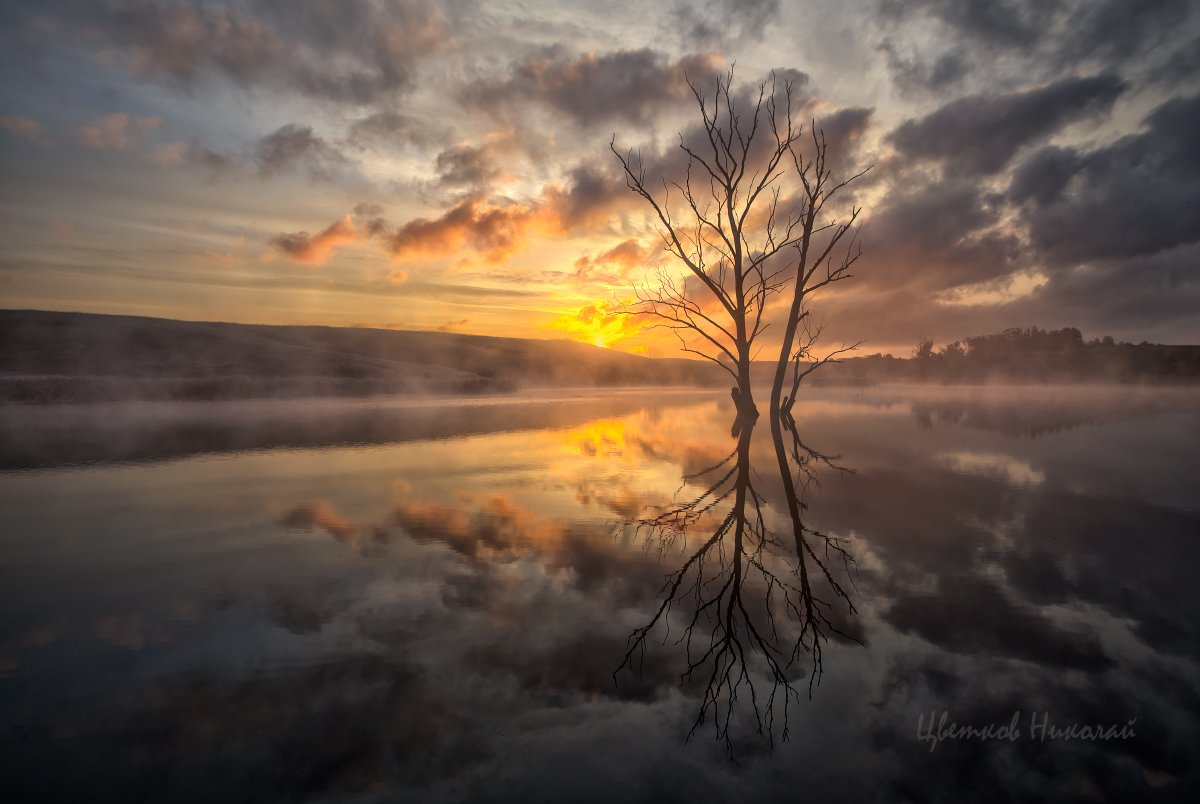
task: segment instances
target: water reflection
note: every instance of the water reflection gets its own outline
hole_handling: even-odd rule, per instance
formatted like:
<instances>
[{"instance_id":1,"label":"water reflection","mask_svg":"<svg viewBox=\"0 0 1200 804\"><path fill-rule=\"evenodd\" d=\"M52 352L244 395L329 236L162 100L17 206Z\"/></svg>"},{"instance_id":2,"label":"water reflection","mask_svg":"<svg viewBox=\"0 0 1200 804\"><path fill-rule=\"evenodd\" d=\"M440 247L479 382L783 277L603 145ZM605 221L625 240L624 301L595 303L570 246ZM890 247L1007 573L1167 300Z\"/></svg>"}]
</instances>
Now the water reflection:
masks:
<instances>
[{"instance_id":1,"label":"water reflection","mask_svg":"<svg viewBox=\"0 0 1200 804\"><path fill-rule=\"evenodd\" d=\"M235 801L790 800L797 790L838 800L1189 800L1200 787L1195 759L1200 736L1200 589L1192 577L1200 557L1200 414L1185 396L1169 396L1136 410L1113 398L1113 414L1038 436L947 421L923 430L912 411L933 397L881 390L804 397L777 433L764 420L729 437L732 407L725 398L627 396L597 410L531 403L503 415L421 412L409 439L396 438L404 413L347 413L365 441L339 441L341 413L281 449L253 439L201 454L129 450L143 427L105 453L95 440L90 467L14 458L0 475L0 740L9 799L48 801L78 798ZM1006 722L1019 709L1026 737L1014 742L947 741L934 752L917 739L917 717L937 710L962 723ZM1137 721L1135 739L1098 742L1029 740L1029 716L1035 711L1063 724ZM615 683L612 675L637 631L658 620ZM1025 391L1008 403L1052 411L1054 405ZM687 570L667 611L663 576ZM825 676L809 698L817 647ZM699 740L683 741L708 707ZM714 666L726 686L708 697ZM66 435L57 456L80 454Z\"/></svg>"},{"instance_id":2,"label":"water reflection","mask_svg":"<svg viewBox=\"0 0 1200 804\"><path fill-rule=\"evenodd\" d=\"M784 741L789 738L790 704L801 697L796 684L801 657L810 657L808 695L823 672L823 645L831 635L858 642L840 626L841 617L856 612L849 594L830 568L831 557L848 571L853 558L839 540L807 526L802 515L804 482L814 479L813 463L818 460L832 466L832 460L809 449L800 439L790 413L782 423L791 436L790 451L778 422L772 429L773 457L785 504L776 509L754 482L760 475L752 461L756 419L738 414L731 429L737 446L718 463L685 477L685 498L631 521L636 531L665 554L673 553L688 536L698 545L683 547L680 565L666 576L659 604L650 619L631 633L623 659L614 676L643 662L649 640L661 629L669 641L673 619L679 635L673 639L683 650L682 685L695 687L700 699L698 713L688 733L689 739L710 717L715 735L732 755L734 742L731 732L739 700L747 701L755 732L773 744L777 730ZM829 600L816 594L813 580L824 584Z\"/></svg>"}]
</instances>

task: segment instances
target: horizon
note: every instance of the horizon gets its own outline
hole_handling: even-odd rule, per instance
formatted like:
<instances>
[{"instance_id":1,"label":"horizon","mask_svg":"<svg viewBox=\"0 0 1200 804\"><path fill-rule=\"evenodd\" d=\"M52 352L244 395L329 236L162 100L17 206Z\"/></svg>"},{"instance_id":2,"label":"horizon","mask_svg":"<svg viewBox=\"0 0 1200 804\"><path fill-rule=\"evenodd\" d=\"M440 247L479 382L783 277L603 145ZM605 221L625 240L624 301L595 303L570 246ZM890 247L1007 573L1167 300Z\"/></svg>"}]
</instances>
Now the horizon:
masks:
<instances>
[{"instance_id":1,"label":"horizon","mask_svg":"<svg viewBox=\"0 0 1200 804\"><path fill-rule=\"evenodd\" d=\"M86 4L65 1L4 10L5 80L0 98L0 234L7 246L0 277L5 306L246 323L408 329L583 342L658 357L682 355L672 338L614 310L658 270L685 275L661 248L648 209L626 188L608 144L635 149L665 174L678 167L676 133L691 131L697 115L684 76L704 87L735 63L734 91L743 95L773 77L793 82L797 117L825 132L839 172L874 164L849 201L862 206L863 257L851 280L816 297L829 347L866 339L872 351L903 356L923 337L940 344L1013 326L1076 327L1090 336L1178 344L1200 342L1198 179L1191 135L1200 111L1195 59L1186 58L1200 25L1193 3L1105 4L1062 2L1040 12L1019 2L995 14L938 4L899 5L875 0L803 8L766 0L736 7L724 0L672 5L635 27L625 24L632 2L604 8L432 2L289 5L294 15L269 2Z\"/></svg>"},{"instance_id":2,"label":"horizon","mask_svg":"<svg viewBox=\"0 0 1200 804\"><path fill-rule=\"evenodd\" d=\"M112 316L202 324L228 324L252 326L319 327L343 329L364 329L385 332L403 332L457 335L476 337L575 343L602 349L623 350L554 333L526 337L440 329L418 329L374 326L362 324L343 325L299 322L284 324L261 321L174 318L157 315L99 312L80 310L0 307L0 312L29 312ZM902 359L912 359L916 341L906 347L900 347L900 355L893 351L871 350L868 343L842 357L843 361L880 356ZM635 356L656 359L669 359L703 363L705 359L690 356L686 353L657 354L638 352L624 352ZM994 333L975 333L944 341L933 341L934 348L941 347L976 336L998 334L1018 327L1005 327ZM1200 343L1153 342L1133 339L1116 343L1140 344L1145 343L1164 346L1200 347ZM1089 333L1081 330L1085 342L1099 340L1109 333ZM754 363L774 364L775 356L754 357ZM1073 328L1069 324L1051 329Z\"/></svg>"}]
</instances>

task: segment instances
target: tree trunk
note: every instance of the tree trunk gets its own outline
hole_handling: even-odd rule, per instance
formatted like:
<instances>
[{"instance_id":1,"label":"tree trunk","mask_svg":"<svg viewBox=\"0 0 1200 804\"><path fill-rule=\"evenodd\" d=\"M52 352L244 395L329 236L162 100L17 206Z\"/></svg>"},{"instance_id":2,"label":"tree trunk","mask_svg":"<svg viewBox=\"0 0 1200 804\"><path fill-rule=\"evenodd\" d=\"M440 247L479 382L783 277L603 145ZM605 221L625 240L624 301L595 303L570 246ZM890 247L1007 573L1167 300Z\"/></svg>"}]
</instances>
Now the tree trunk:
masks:
<instances>
[{"instance_id":1,"label":"tree trunk","mask_svg":"<svg viewBox=\"0 0 1200 804\"><path fill-rule=\"evenodd\" d=\"M738 384L735 389L737 393L735 397L735 401L740 415L747 417L752 420L758 417L759 412L754 402L751 381L751 361L748 353L739 353L738 368Z\"/></svg>"}]
</instances>

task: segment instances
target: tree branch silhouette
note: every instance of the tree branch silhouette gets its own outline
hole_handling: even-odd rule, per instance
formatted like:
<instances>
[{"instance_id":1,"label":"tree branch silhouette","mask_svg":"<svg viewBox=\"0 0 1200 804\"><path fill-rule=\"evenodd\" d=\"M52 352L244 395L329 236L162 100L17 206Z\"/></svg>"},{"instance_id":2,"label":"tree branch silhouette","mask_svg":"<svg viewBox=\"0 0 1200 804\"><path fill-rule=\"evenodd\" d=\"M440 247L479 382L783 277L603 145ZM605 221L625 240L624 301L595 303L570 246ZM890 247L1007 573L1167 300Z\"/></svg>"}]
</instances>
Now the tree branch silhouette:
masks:
<instances>
[{"instance_id":1,"label":"tree branch silhouette","mask_svg":"<svg viewBox=\"0 0 1200 804\"><path fill-rule=\"evenodd\" d=\"M635 299L625 310L653 320L679 338L682 350L720 365L734 380L739 411L750 418L758 414L751 385L751 369L759 337L771 325L766 312L770 299L792 287L791 302L785 314L771 396L771 413L779 414L787 369L798 356L796 336L810 296L822 288L851 277L849 271L861 255L855 226L862 209L852 204L845 218L825 220L825 214L842 192L871 168L835 180L828 158L828 144L814 122L810 129L811 154L805 154L804 127L794 122L793 83L772 78L745 97L734 91L734 68L716 78L711 94L691 79L687 81L700 113L700 129L691 140L680 133L678 146L687 159L682 177L649 177L641 152L618 150L614 134L609 147L621 164L628 188L646 201L654 216L664 247L699 284L693 289L666 270L659 270L654 282L635 286Z\"/></svg>"}]
</instances>

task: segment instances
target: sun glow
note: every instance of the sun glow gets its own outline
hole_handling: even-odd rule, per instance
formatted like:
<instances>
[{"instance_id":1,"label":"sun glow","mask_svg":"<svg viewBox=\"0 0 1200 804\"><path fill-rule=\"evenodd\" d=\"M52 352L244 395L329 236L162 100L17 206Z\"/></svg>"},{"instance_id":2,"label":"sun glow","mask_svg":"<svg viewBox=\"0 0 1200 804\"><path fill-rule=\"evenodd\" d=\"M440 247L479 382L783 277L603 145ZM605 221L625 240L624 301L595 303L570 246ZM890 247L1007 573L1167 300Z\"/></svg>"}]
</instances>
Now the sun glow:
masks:
<instances>
[{"instance_id":1,"label":"sun glow","mask_svg":"<svg viewBox=\"0 0 1200 804\"><path fill-rule=\"evenodd\" d=\"M643 332L644 326L637 315L627 314L617 302L598 301L587 304L561 315L550 323L550 328L565 332L573 339L602 348L613 348L616 343L622 343Z\"/></svg>"}]
</instances>

